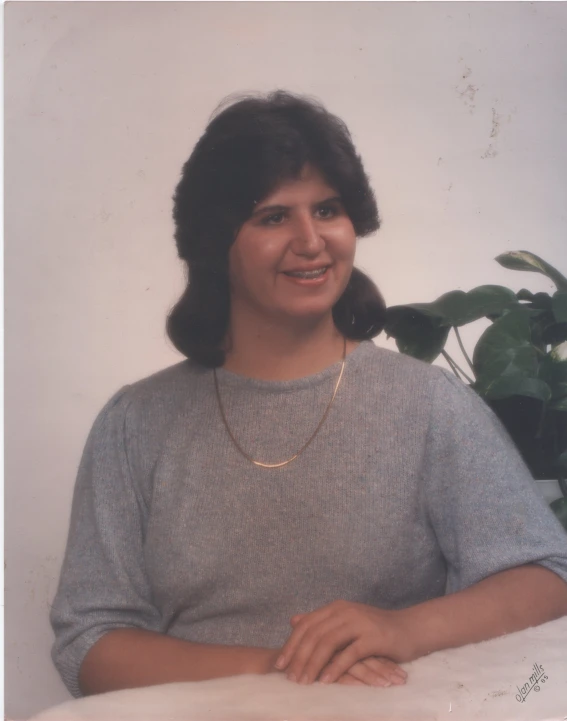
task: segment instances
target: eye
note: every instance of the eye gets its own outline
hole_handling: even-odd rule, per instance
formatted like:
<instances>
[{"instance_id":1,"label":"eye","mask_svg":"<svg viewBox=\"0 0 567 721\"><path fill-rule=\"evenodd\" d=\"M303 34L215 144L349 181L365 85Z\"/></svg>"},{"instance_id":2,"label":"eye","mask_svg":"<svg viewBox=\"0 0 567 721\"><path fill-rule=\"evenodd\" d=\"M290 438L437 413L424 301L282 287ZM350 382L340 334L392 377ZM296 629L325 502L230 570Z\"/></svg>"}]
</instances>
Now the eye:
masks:
<instances>
[{"instance_id":1,"label":"eye","mask_svg":"<svg viewBox=\"0 0 567 721\"><path fill-rule=\"evenodd\" d=\"M269 215L264 216L260 222L264 225L278 225L282 223L285 217L283 212L274 213Z\"/></svg>"},{"instance_id":2,"label":"eye","mask_svg":"<svg viewBox=\"0 0 567 721\"><path fill-rule=\"evenodd\" d=\"M341 213L341 209L339 204L333 202L322 205L317 208L316 213L318 217L324 220L333 218Z\"/></svg>"}]
</instances>

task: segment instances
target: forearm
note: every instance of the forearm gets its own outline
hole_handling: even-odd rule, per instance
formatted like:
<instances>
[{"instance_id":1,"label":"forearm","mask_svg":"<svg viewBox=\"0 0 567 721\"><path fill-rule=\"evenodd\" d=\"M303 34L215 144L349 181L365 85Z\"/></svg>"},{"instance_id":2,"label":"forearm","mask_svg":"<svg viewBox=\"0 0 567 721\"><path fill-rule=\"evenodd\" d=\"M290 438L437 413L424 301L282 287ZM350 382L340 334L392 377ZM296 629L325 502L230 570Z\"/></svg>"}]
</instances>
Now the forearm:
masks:
<instances>
[{"instance_id":1,"label":"forearm","mask_svg":"<svg viewBox=\"0 0 567 721\"><path fill-rule=\"evenodd\" d=\"M139 629L127 628L108 632L89 650L81 666L78 683L85 696L109 691L185 681L197 681L248 673L264 674L274 670L273 666L278 650L251 647L198 644Z\"/></svg>"},{"instance_id":2,"label":"forearm","mask_svg":"<svg viewBox=\"0 0 567 721\"><path fill-rule=\"evenodd\" d=\"M404 659L409 661L435 651L482 641L544 623L567 615L567 584L556 574L541 566L531 564L510 569L493 575L462 591L428 601L404 610L408 633L412 640L411 658Z\"/></svg>"}]
</instances>

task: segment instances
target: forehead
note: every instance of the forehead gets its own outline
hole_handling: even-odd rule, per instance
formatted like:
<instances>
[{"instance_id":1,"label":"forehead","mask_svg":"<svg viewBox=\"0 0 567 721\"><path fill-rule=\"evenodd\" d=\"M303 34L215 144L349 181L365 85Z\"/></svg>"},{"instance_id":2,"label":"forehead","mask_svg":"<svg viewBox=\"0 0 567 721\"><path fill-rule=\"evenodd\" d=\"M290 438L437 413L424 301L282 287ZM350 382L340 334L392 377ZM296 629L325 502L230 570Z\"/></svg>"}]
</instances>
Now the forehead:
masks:
<instances>
[{"instance_id":1,"label":"forehead","mask_svg":"<svg viewBox=\"0 0 567 721\"><path fill-rule=\"evenodd\" d=\"M261 201L255 206L258 208L271 205L287 205L304 200L311 200L322 199L337 194L335 189L331 186L321 172L316 168L307 164L301 171L299 177L286 180L279 185Z\"/></svg>"}]
</instances>

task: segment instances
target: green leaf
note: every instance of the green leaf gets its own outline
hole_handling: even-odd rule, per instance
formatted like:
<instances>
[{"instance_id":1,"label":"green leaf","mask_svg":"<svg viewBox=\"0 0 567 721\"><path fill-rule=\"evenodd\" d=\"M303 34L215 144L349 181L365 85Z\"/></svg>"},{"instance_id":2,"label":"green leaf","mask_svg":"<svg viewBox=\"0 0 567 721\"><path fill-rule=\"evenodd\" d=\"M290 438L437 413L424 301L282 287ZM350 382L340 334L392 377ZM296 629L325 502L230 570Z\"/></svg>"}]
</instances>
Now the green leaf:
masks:
<instances>
[{"instance_id":1,"label":"green leaf","mask_svg":"<svg viewBox=\"0 0 567 721\"><path fill-rule=\"evenodd\" d=\"M567 384L567 361L555 358L555 357L552 351L551 353L542 358L539 365L538 373L538 377L546 382L551 386L564 383Z\"/></svg>"},{"instance_id":2,"label":"green leaf","mask_svg":"<svg viewBox=\"0 0 567 721\"><path fill-rule=\"evenodd\" d=\"M531 305L526 305L525 308L531 310L530 324L531 332L531 343L535 346L539 348L542 353L547 353L547 344L546 337L555 337L556 327L553 331L552 327L557 326L550 310L548 311L534 311Z\"/></svg>"},{"instance_id":3,"label":"green leaf","mask_svg":"<svg viewBox=\"0 0 567 721\"><path fill-rule=\"evenodd\" d=\"M563 360L557 357L556 352L560 349L556 348L544 358L540 365L539 377L543 378L551 386L552 392L552 401L549 406L552 410L567 412L567 360ZM567 347L567 343L563 343L562 346Z\"/></svg>"},{"instance_id":4,"label":"green leaf","mask_svg":"<svg viewBox=\"0 0 567 721\"><path fill-rule=\"evenodd\" d=\"M556 321L560 323L567 322L567 292L558 291L554 295L552 299L552 310Z\"/></svg>"},{"instance_id":5,"label":"green leaf","mask_svg":"<svg viewBox=\"0 0 567 721\"><path fill-rule=\"evenodd\" d=\"M552 304L552 300L551 296L547 293L543 292L539 292L534 294L532 298L530 307L534 309L551 311Z\"/></svg>"},{"instance_id":6,"label":"green leaf","mask_svg":"<svg viewBox=\"0 0 567 721\"><path fill-rule=\"evenodd\" d=\"M476 346L473 357L473 362L476 378L475 388L480 395L488 399L497 399L517 395L532 397L545 402L551 398L551 389L544 379L538 378L538 352L531 342L531 330L530 325L531 311L524 307L516 307L497 320L483 333Z\"/></svg>"},{"instance_id":7,"label":"green leaf","mask_svg":"<svg viewBox=\"0 0 567 721\"><path fill-rule=\"evenodd\" d=\"M500 313L518 303L514 292L502 286L492 285L483 285L475 288L464 294L464 298L458 298L448 299L444 306L446 321L449 325L458 327L486 316Z\"/></svg>"},{"instance_id":8,"label":"green leaf","mask_svg":"<svg viewBox=\"0 0 567 721\"><path fill-rule=\"evenodd\" d=\"M493 400L515 396L525 396L535 398L543 402L547 402L551 397L551 390L547 383L539 379L527 377L518 372L503 374L492 381L485 390L484 394L486 398Z\"/></svg>"},{"instance_id":9,"label":"green leaf","mask_svg":"<svg viewBox=\"0 0 567 721\"><path fill-rule=\"evenodd\" d=\"M509 289L502 286L492 285L483 285L466 292L459 290L449 292L441 296L432 303L421 303L409 304L408 307L432 318L439 319L441 325L450 327L461 326L489 315L497 315L518 303L515 293Z\"/></svg>"},{"instance_id":10,"label":"green leaf","mask_svg":"<svg viewBox=\"0 0 567 721\"><path fill-rule=\"evenodd\" d=\"M555 284L558 290L563 291L567 291L567 279L556 269L538 256L527 251L512 251L498 256L494 259L504 267L509 269L541 273L551 279Z\"/></svg>"},{"instance_id":11,"label":"green leaf","mask_svg":"<svg viewBox=\"0 0 567 721\"><path fill-rule=\"evenodd\" d=\"M519 300L524 301L528 301L533 300L534 296L529 290L522 288L524 289L522 289L516 293L516 298Z\"/></svg>"},{"instance_id":12,"label":"green leaf","mask_svg":"<svg viewBox=\"0 0 567 721\"><path fill-rule=\"evenodd\" d=\"M473 357L473 364L477 379L481 381L481 385L485 387L505 372L509 374L518 372L525 376L536 377L538 364L537 359L537 351L531 343L530 310L523 307L517 307L507 313L497 320L484 331L476 345Z\"/></svg>"},{"instance_id":13,"label":"green leaf","mask_svg":"<svg viewBox=\"0 0 567 721\"><path fill-rule=\"evenodd\" d=\"M433 362L444 348L450 328L440 326L439 319L422 314L410 306L392 306L386 310L386 319L385 330L388 337L394 337L398 348L401 352L427 362Z\"/></svg>"},{"instance_id":14,"label":"green leaf","mask_svg":"<svg viewBox=\"0 0 567 721\"><path fill-rule=\"evenodd\" d=\"M544 344L556 345L561 344L565 341L567 341L567 323L551 323L542 326L541 339Z\"/></svg>"},{"instance_id":15,"label":"green leaf","mask_svg":"<svg viewBox=\"0 0 567 721\"><path fill-rule=\"evenodd\" d=\"M567 529L567 498L563 497L556 500L551 503L550 507L566 531Z\"/></svg>"}]
</instances>

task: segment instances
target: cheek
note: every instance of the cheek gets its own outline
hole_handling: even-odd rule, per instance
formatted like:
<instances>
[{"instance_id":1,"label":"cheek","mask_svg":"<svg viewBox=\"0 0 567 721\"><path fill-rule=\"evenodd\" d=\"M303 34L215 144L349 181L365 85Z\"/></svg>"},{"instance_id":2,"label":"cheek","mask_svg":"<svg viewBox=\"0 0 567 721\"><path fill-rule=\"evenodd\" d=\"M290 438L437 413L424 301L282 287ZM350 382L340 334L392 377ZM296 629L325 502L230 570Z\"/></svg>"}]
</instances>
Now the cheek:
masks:
<instances>
[{"instance_id":1,"label":"cheek","mask_svg":"<svg viewBox=\"0 0 567 721\"><path fill-rule=\"evenodd\" d=\"M239 251L239 249L235 249L233 248L229 254L229 280L231 292L240 295L241 291L249 284L248 277L248 271L246 265L245 259Z\"/></svg>"},{"instance_id":2,"label":"cheek","mask_svg":"<svg viewBox=\"0 0 567 721\"><path fill-rule=\"evenodd\" d=\"M346 228L336 235L334 242L335 252L337 259L352 263L354 259L356 248L356 237L352 228Z\"/></svg>"},{"instance_id":3,"label":"cheek","mask_svg":"<svg viewBox=\"0 0 567 721\"><path fill-rule=\"evenodd\" d=\"M254 288L258 288L267 282L268 272L273 266L271 257L261 245L250 243L242 242L237 246L233 246L229 254L229 274L231 290L246 294Z\"/></svg>"},{"instance_id":4,"label":"cheek","mask_svg":"<svg viewBox=\"0 0 567 721\"><path fill-rule=\"evenodd\" d=\"M285 247L273 232L269 237L261 236L243 240L237 247L233 246L234 254L234 268L239 270L240 274L250 278L263 276L277 268L281 262L285 251Z\"/></svg>"},{"instance_id":5,"label":"cheek","mask_svg":"<svg viewBox=\"0 0 567 721\"><path fill-rule=\"evenodd\" d=\"M356 238L353 236L349 243L347 245L347 250L348 258L350 259L351 263L354 259L355 254L356 250Z\"/></svg>"}]
</instances>

